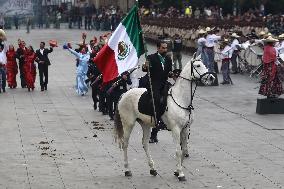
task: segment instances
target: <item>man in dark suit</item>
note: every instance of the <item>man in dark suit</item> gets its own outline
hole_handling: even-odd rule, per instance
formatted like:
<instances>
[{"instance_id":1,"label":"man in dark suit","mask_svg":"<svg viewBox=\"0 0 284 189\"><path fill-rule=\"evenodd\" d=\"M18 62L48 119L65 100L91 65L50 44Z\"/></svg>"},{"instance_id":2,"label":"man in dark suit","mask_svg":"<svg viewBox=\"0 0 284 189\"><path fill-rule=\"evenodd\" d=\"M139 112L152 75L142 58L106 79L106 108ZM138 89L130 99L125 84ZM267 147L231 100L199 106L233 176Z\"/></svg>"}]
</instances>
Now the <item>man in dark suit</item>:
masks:
<instances>
[{"instance_id":1,"label":"man in dark suit","mask_svg":"<svg viewBox=\"0 0 284 189\"><path fill-rule=\"evenodd\" d=\"M50 49L45 48L45 42L41 42L40 45L40 49L36 50L36 53L38 65L40 79L41 91L47 90L48 78L48 66L50 65L50 61L47 55L53 51L53 49L51 46Z\"/></svg>"},{"instance_id":2,"label":"man in dark suit","mask_svg":"<svg viewBox=\"0 0 284 189\"><path fill-rule=\"evenodd\" d=\"M167 55L167 43L163 41L159 41L157 44L157 52L148 56L143 71L147 71L147 68L149 68L151 79L153 94L156 113L157 122L161 122L162 111L160 107L161 105L160 101L167 83L167 80L172 70L172 59L168 56ZM153 128L151 134L150 143L157 142L158 142L157 137L158 130L157 128ZM150 85L146 86L147 89L149 94L151 94Z\"/></svg>"}]
</instances>

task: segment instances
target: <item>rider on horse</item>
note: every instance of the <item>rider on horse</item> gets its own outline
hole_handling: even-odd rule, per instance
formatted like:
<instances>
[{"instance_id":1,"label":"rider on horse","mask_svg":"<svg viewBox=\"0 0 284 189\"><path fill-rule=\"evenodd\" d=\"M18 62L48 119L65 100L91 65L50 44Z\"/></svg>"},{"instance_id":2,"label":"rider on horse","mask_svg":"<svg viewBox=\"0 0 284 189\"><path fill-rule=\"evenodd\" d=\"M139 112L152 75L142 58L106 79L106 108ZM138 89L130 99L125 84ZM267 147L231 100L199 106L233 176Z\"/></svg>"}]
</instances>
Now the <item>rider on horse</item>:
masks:
<instances>
[{"instance_id":1,"label":"rider on horse","mask_svg":"<svg viewBox=\"0 0 284 189\"><path fill-rule=\"evenodd\" d=\"M143 67L143 72L148 72L148 67L149 68L150 76L152 87L154 101L156 116L156 121L157 125L161 121L161 117L163 113L164 109L162 108L161 107L161 99L164 95L165 97L164 91L167 90L167 80L172 70L172 61L171 57L167 56L167 43L163 41L159 41L157 44L157 52L148 56L146 62ZM157 137L158 130L157 128L153 128L152 130L150 143L151 142L158 142ZM145 82L145 84L143 87L147 88L148 93L151 94L151 91L150 82ZM149 80L149 76L148 73L147 73L145 77Z\"/></svg>"}]
</instances>

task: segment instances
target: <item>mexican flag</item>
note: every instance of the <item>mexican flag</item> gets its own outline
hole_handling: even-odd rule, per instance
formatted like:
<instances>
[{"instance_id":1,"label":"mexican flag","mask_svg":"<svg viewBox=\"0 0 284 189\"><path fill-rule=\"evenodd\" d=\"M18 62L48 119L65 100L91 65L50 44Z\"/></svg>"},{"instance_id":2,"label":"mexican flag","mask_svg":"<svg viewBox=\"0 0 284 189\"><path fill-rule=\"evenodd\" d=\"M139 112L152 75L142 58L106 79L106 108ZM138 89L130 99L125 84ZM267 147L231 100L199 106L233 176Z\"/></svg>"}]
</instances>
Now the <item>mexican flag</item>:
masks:
<instances>
[{"instance_id":1,"label":"mexican flag","mask_svg":"<svg viewBox=\"0 0 284 189\"><path fill-rule=\"evenodd\" d=\"M103 83L110 81L114 79L124 72L129 70L137 66L139 57L145 53L142 35L142 31L138 15L138 10L137 6L134 6L123 20L118 26L116 30L114 31L107 44L102 48L94 59L94 61L98 68L101 72L103 76Z\"/></svg>"}]
</instances>

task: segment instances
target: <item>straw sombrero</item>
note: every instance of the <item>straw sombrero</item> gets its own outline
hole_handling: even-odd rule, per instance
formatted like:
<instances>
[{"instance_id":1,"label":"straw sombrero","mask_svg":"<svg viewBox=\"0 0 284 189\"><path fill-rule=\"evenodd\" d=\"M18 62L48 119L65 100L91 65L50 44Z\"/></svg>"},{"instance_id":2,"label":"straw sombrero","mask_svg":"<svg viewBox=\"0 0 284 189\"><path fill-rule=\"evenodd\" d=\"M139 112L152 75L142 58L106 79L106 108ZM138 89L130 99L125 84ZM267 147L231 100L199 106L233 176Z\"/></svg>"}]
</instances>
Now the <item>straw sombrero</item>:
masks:
<instances>
[{"instance_id":1,"label":"straw sombrero","mask_svg":"<svg viewBox=\"0 0 284 189\"><path fill-rule=\"evenodd\" d=\"M202 29L198 31L198 34L203 34L208 33L204 30Z\"/></svg>"},{"instance_id":2,"label":"straw sombrero","mask_svg":"<svg viewBox=\"0 0 284 189\"><path fill-rule=\"evenodd\" d=\"M234 32L231 36L232 37L237 38L241 37L235 33Z\"/></svg>"},{"instance_id":3,"label":"straw sombrero","mask_svg":"<svg viewBox=\"0 0 284 189\"><path fill-rule=\"evenodd\" d=\"M279 40L272 37L273 36L268 36L267 38L262 40L262 41L267 43L272 42L278 42Z\"/></svg>"}]
</instances>

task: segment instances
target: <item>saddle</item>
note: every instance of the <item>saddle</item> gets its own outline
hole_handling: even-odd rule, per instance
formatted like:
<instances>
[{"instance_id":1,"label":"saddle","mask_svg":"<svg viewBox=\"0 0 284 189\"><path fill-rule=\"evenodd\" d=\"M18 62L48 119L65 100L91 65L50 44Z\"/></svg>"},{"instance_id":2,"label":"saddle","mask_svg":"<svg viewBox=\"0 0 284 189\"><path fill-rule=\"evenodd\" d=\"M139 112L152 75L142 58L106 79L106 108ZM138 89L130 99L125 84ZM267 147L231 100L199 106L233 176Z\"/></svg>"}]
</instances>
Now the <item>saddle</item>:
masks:
<instances>
[{"instance_id":1,"label":"saddle","mask_svg":"<svg viewBox=\"0 0 284 189\"><path fill-rule=\"evenodd\" d=\"M153 100L152 100L150 92L146 91L141 96L138 103L138 109L140 113L151 116L154 116L153 104ZM161 92L160 107L160 115L164 114L164 113L166 110L167 104L167 100L168 92L170 88L171 83L167 83L164 88Z\"/></svg>"}]
</instances>

